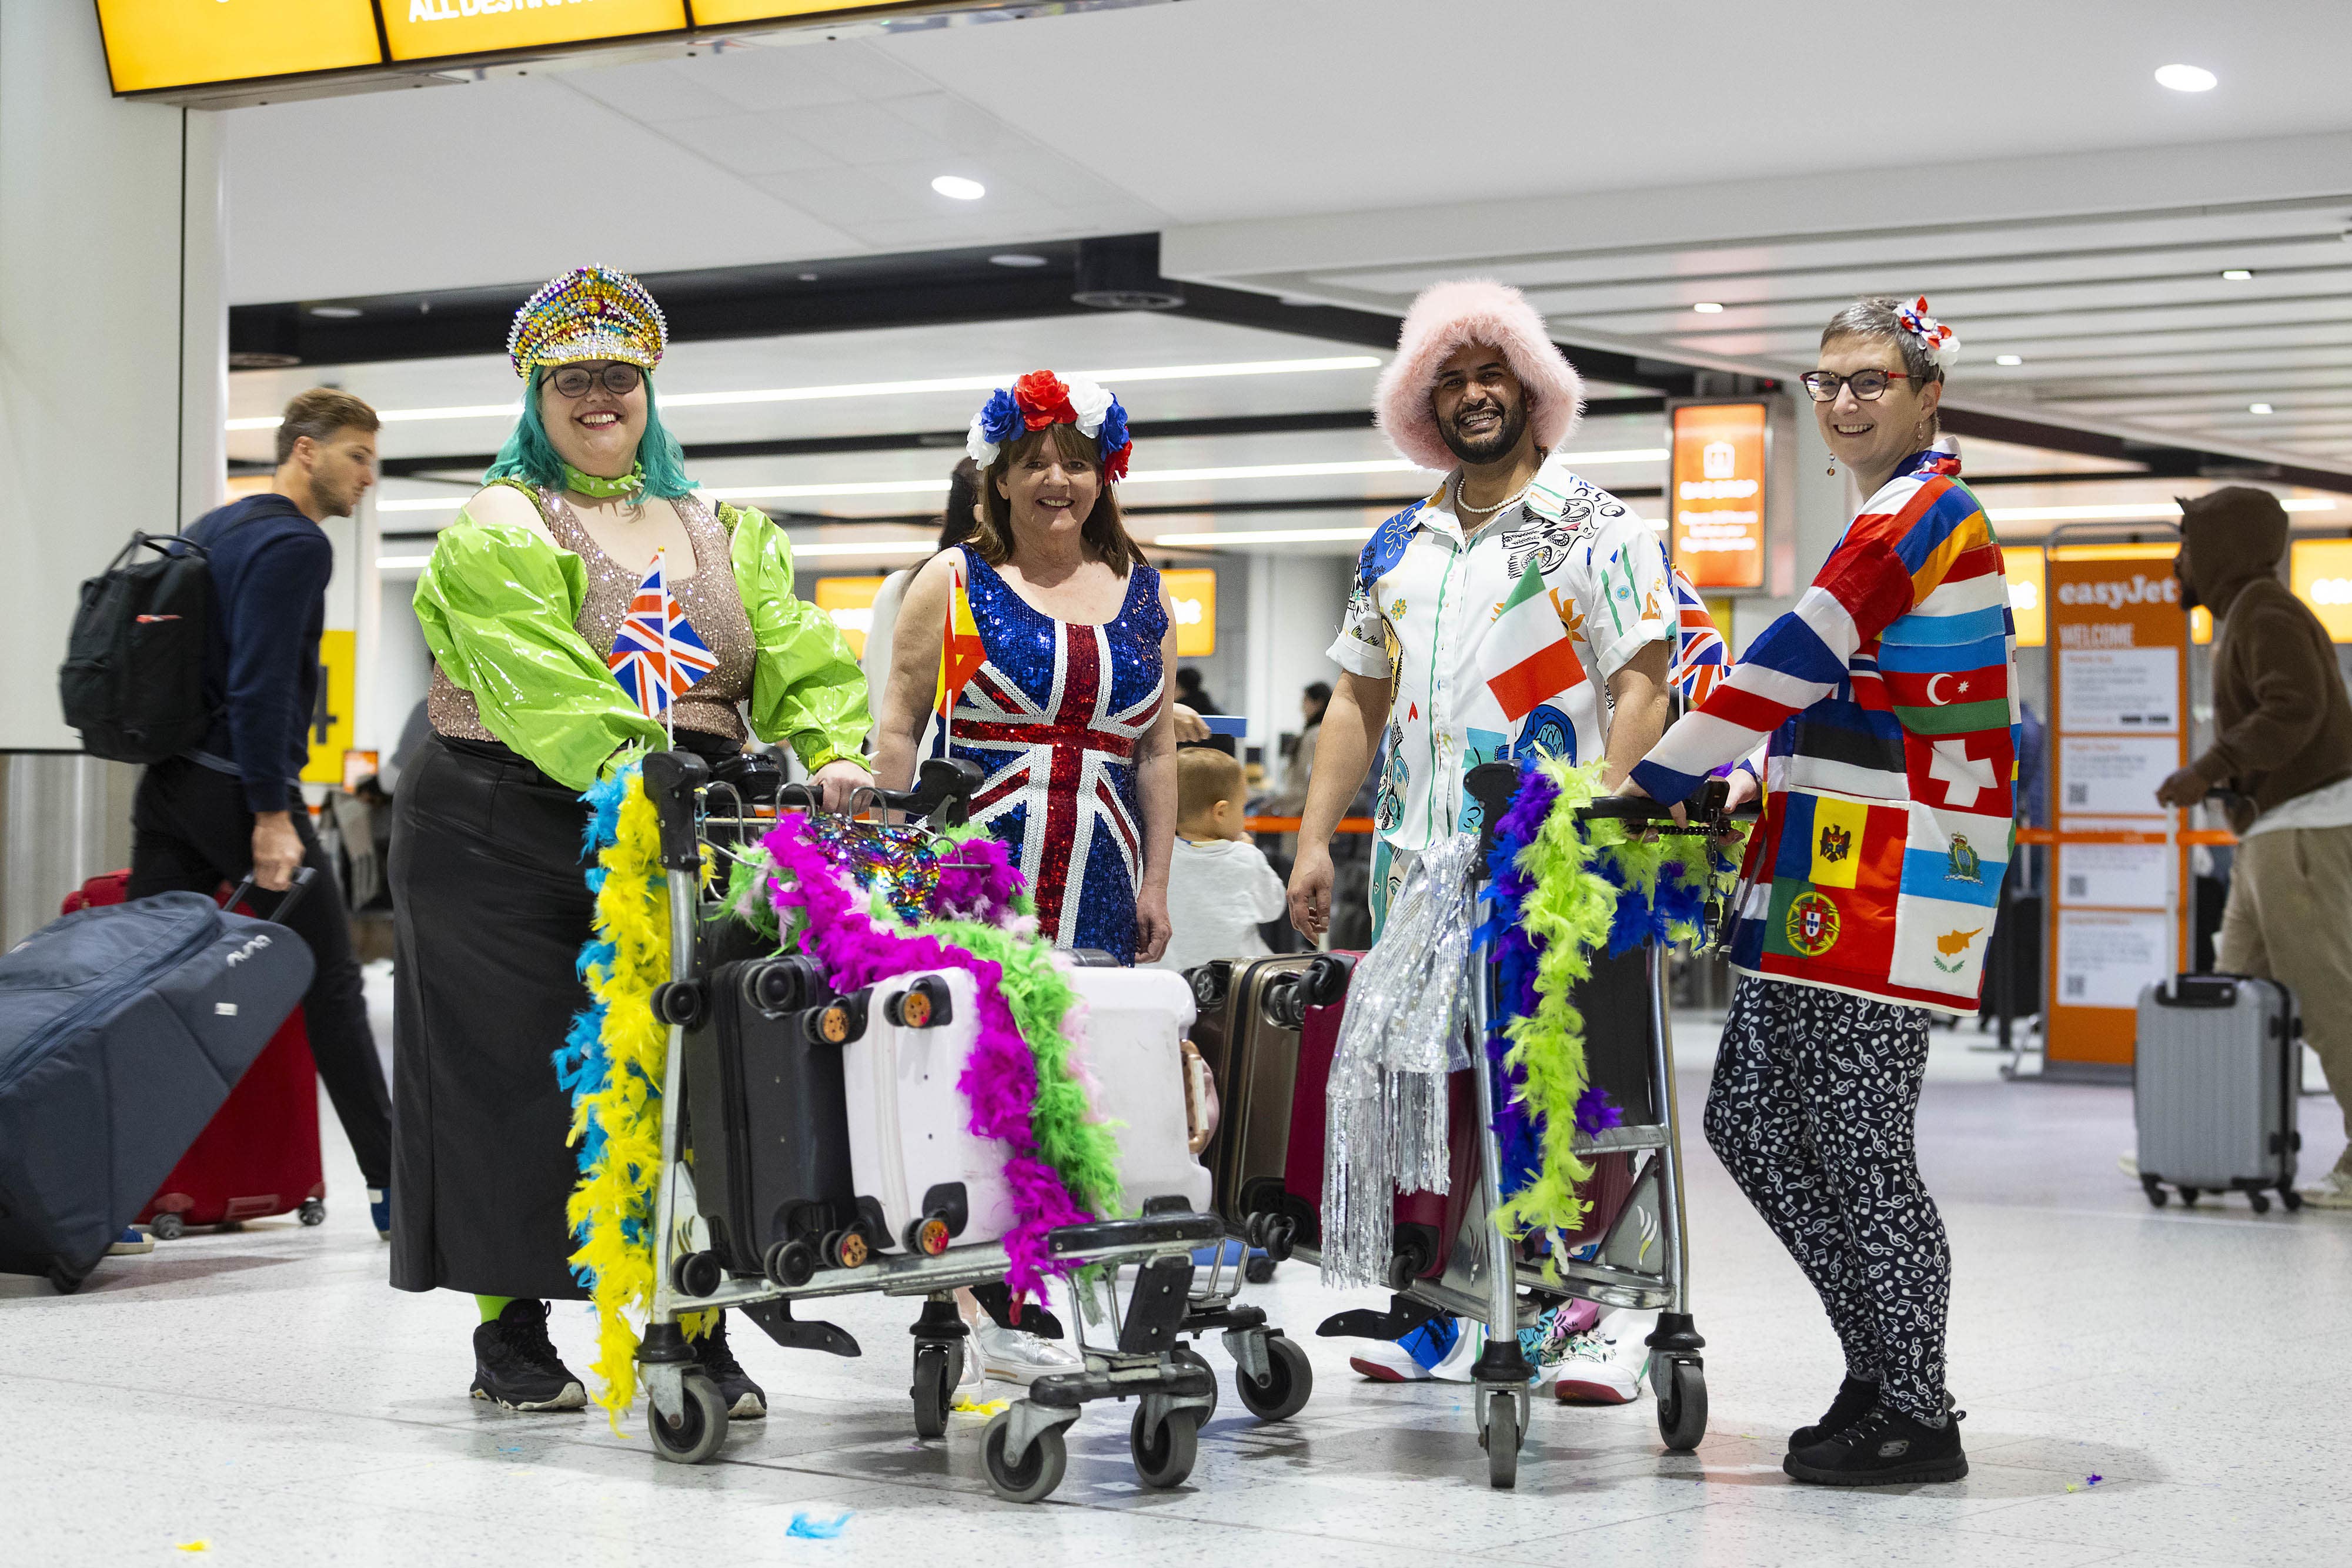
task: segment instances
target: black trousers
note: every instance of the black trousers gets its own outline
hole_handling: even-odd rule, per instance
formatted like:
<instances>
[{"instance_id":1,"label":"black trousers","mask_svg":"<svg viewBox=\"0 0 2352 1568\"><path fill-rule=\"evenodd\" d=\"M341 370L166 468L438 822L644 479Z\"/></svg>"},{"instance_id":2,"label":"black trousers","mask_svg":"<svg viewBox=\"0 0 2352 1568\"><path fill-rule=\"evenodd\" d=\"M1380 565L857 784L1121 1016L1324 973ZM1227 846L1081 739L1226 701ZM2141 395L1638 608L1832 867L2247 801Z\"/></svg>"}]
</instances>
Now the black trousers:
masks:
<instances>
[{"instance_id":1,"label":"black trousers","mask_svg":"<svg viewBox=\"0 0 2352 1568\"><path fill-rule=\"evenodd\" d=\"M309 946L316 967L303 1003L308 1043L368 1186L383 1189L391 1177L389 1102L381 1062L370 1029L341 888L305 811L291 813L314 882L285 922ZM247 807L240 779L184 758L173 758L147 768L134 798L132 864L128 894L132 899L172 890L214 894L222 883L237 883L251 872L254 815ZM248 902L257 914L270 919L282 895L256 888Z\"/></svg>"}]
</instances>

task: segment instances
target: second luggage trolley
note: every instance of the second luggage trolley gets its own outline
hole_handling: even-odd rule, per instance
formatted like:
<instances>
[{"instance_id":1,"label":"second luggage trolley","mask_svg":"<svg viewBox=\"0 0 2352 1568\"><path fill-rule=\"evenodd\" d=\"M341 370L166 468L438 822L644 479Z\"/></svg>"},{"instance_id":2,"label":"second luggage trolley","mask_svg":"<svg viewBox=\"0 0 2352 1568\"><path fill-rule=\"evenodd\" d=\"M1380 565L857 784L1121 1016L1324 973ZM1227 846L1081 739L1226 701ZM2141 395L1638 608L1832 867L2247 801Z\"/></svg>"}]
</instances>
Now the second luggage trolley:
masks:
<instances>
[{"instance_id":1,"label":"second luggage trolley","mask_svg":"<svg viewBox=\"0 0 2352 1568\"><path fill-rule=\"evenodd\" d=\"M722 1006L745 1006L771 1019L804 1010L814 967L802 958L716 964L710 934L722 905L707 896L706 852L721 866L732 850L773 825L734 781L712 779L709 764L689 751L654 752L643 765L670 898L670 980L653 993L654 1011L670 1029L664 1078L651 1310L637 1354L656 1452L671 1462L701 1463L716 1456L730 1418L718 1387L698 1364L678 1319L684 1312L735 1307L782 1346L859 1355L857 1342L835 1325L793 1318L794 1301L868 1292L924 1299L914 1334L912 1399L919 1435L941 1436L961 1375L966 1330L950 1296L954 1288L1001 1285L1010 1263L1002 1241L953 1245L964 1215L929 1210L901 1237L887 1236L877 1206L861 1200L854 1214L831 1216L820 1234L787 1234L782 1211L761 1234L718 1246L686 1152L691 1114L722 1115L731 1107L689 1080L687 1039ZM1223 1224L1176 1198L1148 1201L1141 1216L1058 1228L1045 1237L1053 1259L1108 1267L1076 1288L1100 1291L1114 1343L1088 1343L1082 1310L1075 1325L1083 1370L1037 1378L1024 1397L989 1421L982 1446L990 1486L1008 1500L1036 1501L1060 1484L1066 1461L1063 1433L1091 1400L1138 1398L1129 1443L1139 1479L1157 1488L1179 1486L1193 1468L1199 1427L1216 1405L1216 1381L1204 1361L1177 1346L1178 1333L1207 1313L1249 1313L1211 1290L1206 1300L1194 1296L1192 1249L1223 1239ZM924 817L936 826L959 823L978 773L968 762L930 759L912 792L871 792L884 808ZM781 1086L796 1071L827 1071L824 1050L847 1037L808 1028L805 1068L779 1061L770 1074ZM1227 1333L1238 1362L1265 1361L1261 1313L1252 1333ZM773 1147L734 1151L730 1165L814 1157ZM1117 1268L1139 1266L1125 1312L1116 1301ZM921 1028L910 988L893 1020ZM786 806L815 804L809 792L787 786L777 798ZM747 995L718 997L717 977ZM737 1173L705 1169L714 1187ZM831 1053L832 1084L840 1083L839 1052Z\"/></svg>"},{"instance_id":2,"label":"second luggage trolley","mask_svg":"<svg viewBox=\"0 0 2352 1568\"><path fill-rule=\"evenodd\" d=\"M1395 1294L1386 1314L1361 1310L1337 1314L1318 1330L1325 1335L1394 1339L1442 1312L1485 1323L1487 1339L1473 1369L1479 1435L1494 1488L1513 1489L1531 1413L1530 1381L1536 1371L1519 1346L1522 1291L1539 1308L1570 1298L1660 1313L1649 1365L1662 1440L1668 1451L1690 1452L1704 1437L1708 1415L1702 1347L1689 1308L1683 1161L1671 1032L1666 952L1654 941L1619 970L1618 1007L1588 1009L1588 1052L1616 1055L1644 1071L1648 1114L1576 1140L1577 1153L1587 1157L1622 1155L1629 1180L1616 1215L1553 1261L1555 1281L1496 1225L1502 1157L1495 1128L1495 1088L1483 1046L1497 999L1492 956L1473 946L1479 979L1473 991L1475 1160L1455 1160L1456 1183L1466 1171L1476 1188L1446 1247L1446 1266L1431 1276L1402 1239L1390 1281ZM1602 797L1582 810L1586 819L1604 816L1665 834L1708 836L1724 826L1720 781L1680 824L1666 807L1642 799ZM1470 771L1465 789L1482 806L1485 839L1474 876L1483 883L1495 834L1519 781L1515 765L1490 762ZM1252 1232L1279 1241L1296 1222L1285 1217L1253 1216ZM1599 1040L1612 1028L1642 1035L1640 1041ZM1494 1270L1490 1258L1514 1256L1512 1270ZM1314 1250L1300 1247L1299 1256L1319 1262Z\"/></svg>"}]
</instances>

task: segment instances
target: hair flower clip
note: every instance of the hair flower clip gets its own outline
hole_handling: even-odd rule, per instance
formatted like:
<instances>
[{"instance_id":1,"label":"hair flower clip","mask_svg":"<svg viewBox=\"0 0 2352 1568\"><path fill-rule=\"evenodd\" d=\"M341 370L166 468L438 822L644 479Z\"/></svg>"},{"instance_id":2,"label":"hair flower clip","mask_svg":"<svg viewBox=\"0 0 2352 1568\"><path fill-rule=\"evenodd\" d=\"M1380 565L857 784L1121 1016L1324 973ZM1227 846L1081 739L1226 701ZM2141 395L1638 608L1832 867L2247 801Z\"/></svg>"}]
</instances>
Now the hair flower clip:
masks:
<instances>
[{"instance_id":1,"label":"hair flower clip","mask_svg":"<svg viewBox=\"0 0 2352 1568\"><path fill-rule=\"evenodd\" d=\"M972 419L967 435L966 452L983 470L993 463L1005 445L1026 433L1057 423L1072 423L1081 434L1096 440L1104 481L1115 483L1127 476L1131 449L1126 412L1111 392L1088 380L1065 380L1050 371L1039 371L1021 376L1010 389L997 388Z\"/></svg>"},{"instance_id":2,"label":"hair flower clip","mask_svg":"<svg viewBox=\"0 0 2352 1568\"><path fill-rule=\"evenodd\" d=\"M1896 316L1903 329L1914 337L1940 370L1948 370L1959 356L1961 345L1954 330L1928 314L1928 303L1924 297L1918 297L1912 305L1896 307Z\"/></svg>"}]
</instances>

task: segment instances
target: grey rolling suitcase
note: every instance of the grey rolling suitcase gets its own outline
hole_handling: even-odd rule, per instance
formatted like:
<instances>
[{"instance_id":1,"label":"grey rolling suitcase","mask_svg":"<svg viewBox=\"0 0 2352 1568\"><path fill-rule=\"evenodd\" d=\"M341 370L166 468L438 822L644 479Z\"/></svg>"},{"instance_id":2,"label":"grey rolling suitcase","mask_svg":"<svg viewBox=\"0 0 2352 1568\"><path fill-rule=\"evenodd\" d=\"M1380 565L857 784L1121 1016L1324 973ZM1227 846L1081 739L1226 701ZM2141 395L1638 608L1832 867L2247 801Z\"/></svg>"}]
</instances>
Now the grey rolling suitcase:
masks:
<instances>
[{"instance_id":1,"label":"grey rolling suitcase","mask_svg":"<svg viewBox=\"0 0 2352 1568\"><path fill-rule=\"evenodd\" d=\"M2204 1192L2244 1191L2256 1213L2268 1211L2268 1190L2276 1189L2289 1210L2301 1207L2294 1186L2300 1137L2296 1125L2301 1071L2300 1028L2293 994L2277 981L2227 975L2187 974L2145 988L2137 1002L2135 1092L2138 1171L2150 1203L2161 1207L2170 1186L2188 1206Z\"/></svg>"}]
</instances>

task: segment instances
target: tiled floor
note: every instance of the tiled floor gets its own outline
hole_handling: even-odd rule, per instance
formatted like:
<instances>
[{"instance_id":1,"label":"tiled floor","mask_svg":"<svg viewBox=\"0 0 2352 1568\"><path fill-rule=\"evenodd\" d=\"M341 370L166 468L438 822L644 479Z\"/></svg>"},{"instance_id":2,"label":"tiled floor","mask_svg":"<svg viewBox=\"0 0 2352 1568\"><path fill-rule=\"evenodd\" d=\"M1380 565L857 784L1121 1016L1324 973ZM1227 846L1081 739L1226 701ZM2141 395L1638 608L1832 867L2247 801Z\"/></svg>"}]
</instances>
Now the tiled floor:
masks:
<instances>
[{"instance_id":1,"label":"tiled floor","mask_svg":"<svg viewBox=\"0 0 2352 1568\"><path fill-rule=\"evenodd\" d=\"M1801 1278L1702 1147L1694 1149L1695 1309L1707 1344L1712 1433L1695 1457L1661 1455L1651 1402L1605 1412L1540 1406L1515 1494L1489 1491L1463 1389L1366 1385L1347 1372L1348 1342L1314 1339L1314 1323L1343 1303L1293 1264L1262 1298L1313 1354L1319 1385L1300 1419L1258 1427L1227 1392L1188 1487L1157 1494L1134 1480L1120 1406L1094 1406L1074 1430L1069 1478L1051 1503L1024 1509L993 1501L979 1475L979 1417L960 1415L945 1442L914 1441L906 1407L908 1304L853 1300L832 1313L869 1348L861 1361L783 1354L747 1331L736 1342L775 1405L703 1469L664 1466L595 1415L506 1416L467 1401L469 1300L393 1293L341 1142L331 1133L331 1216L317 1231L282 1221L189 1238L105 1266L77 1298L0 1275L0 1563L189 1563L299 1564L946 1563L1271 1563L1287 1568L1409 1568L1437 1557L1502 1563L1956 1564L2314 1565L2343 1561L2352 1510L2352 1216L2150 1208L2114 1166L2130 1136L2126 1090L2000 1082L1969 1036L1941 1039L1922 1116L1923 1155L1958 1263L1951 1364L1975 1473L1957 1486L1843 1494L1793 1487L1777 1468L1787 1429L1816 1415L1838 1379L1833 1340ZM2343 1145L2332 1101L2305 1100L2305 1172L2322 1171ZM576 1366L589 1360L585 1309L561 1309L554 1333ZM1686 1061L1683 1099L1694 1111L1704 1087L1705 1061ZM793 1534L837 1520L834 1540Z\"/></svg>"}]
</instances>

